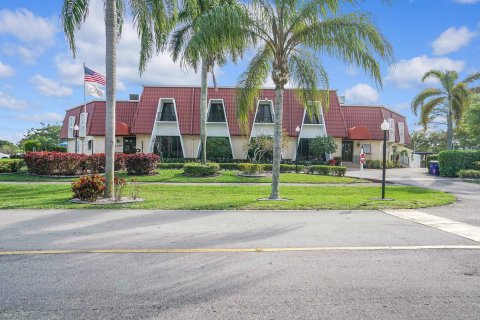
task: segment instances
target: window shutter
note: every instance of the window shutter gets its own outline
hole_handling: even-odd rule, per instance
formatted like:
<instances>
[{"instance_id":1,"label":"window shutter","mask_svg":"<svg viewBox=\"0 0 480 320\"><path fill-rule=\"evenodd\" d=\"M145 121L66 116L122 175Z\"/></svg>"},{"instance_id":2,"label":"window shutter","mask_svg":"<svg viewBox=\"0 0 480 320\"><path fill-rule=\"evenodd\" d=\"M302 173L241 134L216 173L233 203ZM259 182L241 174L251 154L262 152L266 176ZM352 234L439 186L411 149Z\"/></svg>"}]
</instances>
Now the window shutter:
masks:
<instances>
[{"instance_id":1,"label":"window shutter","mask_svg":"<svg viewBox=\"0 0 480 320\"><path fill-rule=\"evenodd\" d=\"M395 142L396 139L395 134L396 130L395 129L395 124L394 119L390 118L388 121L390 126L389 133L389 142Z\"/></svg>"},{"instance_id":2,"label":"window shutter","mask_svg":"<svg viewBox=\"0 0 480 320\"><path fill-rule=\"evenodd\" d=\"M399 132L399 139L401 144L404 144L405 142L405 134L404 129L405 131L404 124L403 122L399 122L398 124Z\"/></svg>"},{"instance_id":3,"label":"window shutter","mask_svg":"<svg viewBox=\"0 0 480 320\"><path fill-rule=\"evenodd\" d=\"M88 113L82 113L80 114L79 137L86 137L86 125L87 121Z\"/></svg>"},{"instance_id":4,"label":"window shutter","mask_svg":"<svg viewBox=\"0 0 480 320\"><path fill-rule=\"evenodd\" d=\"M68 121L68 129L67 138L72 139L74 138L74 132L73 134L75 123L75 116L69 116Z\"/></svg>"}]
</instances>

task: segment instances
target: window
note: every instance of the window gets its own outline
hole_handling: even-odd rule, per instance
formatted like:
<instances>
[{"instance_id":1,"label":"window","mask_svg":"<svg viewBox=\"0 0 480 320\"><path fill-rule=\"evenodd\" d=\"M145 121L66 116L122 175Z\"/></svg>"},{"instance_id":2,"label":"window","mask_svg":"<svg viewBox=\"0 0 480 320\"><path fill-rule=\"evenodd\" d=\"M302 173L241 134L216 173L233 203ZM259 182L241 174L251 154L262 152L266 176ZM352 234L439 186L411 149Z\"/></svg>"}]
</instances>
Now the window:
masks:
<instances>
[{"instance_id":1,"label":"window","mask_svg":"<svg viewBox=\"0 0 480 320\"><path fill-rule=\"evenodd\" d=\"M176 121L175 109L173 103L174 102L164 102L163 105L161 112L158 118L157 117L157 121Z\"/></svg>"},{"instance_id":2,"label":"window","mask_svg":"<svg viewBox=\"0 0 480 320\"><path fill-rule=\"evenodd\" d=\"M93 145L94 141L92 140L88 140L88 147L87 145L88 150L93 150Z\"/></svg>"},{"instance_id":3,"label":"window","mask_svg":"<svg viewBox=\"0 0 480 320\"><path fill-rule=\"evenodd\" d=\"M394 142L396 141L395 132L396 132L395 127L395 123L394 119L390 118L389 117L388 122L390 126L389 131L389 142Z\"/></svg>"},{"instance_id":4,"label":"window","mask_svg":"<svg viewBox=\"0 0 480 320\"><path fill-rule=\"evenodd\" d=\"M257 114L256 113L255 123L273 123L273 116L271 110L270 104L266 103L260 103L258 107Z\"/></svg>"},{"instance_id":5,"label":"window","mask_svg":"<svg viewBox=\"0 0 480 320\"><path fill-rule=\"evenodd\" d=\"M154 147L154 153L159 155L163 158L183 158L182 146L179 136L157 136Z\"/></svg>"},{"instance_id":6,"label":"window","mask_svg":"<svg viewBox=\"0 0 480 320\"><path fill-rule=\"evenodd\" d=\"M405 142L405 130L404 123L402 122L398 122L399 136L400 141L398 141L402 144L406 143Z\"/></svg>"},{"instance_id":7,"label":"window","mask_svg":"<svg viewBox=\"0 0 480 320\"><path fill-rule=\"evenodd\" d=\"M223 104L221 103L211 103L207 122L226 122L225 117L225 115L223 109Z\"/></svg>"},{"instance_id":8,"label":"window","mask_svg":"<svg viewBox=\"0 0 480 320\"><path fill-rule=\"evenodd\" d=\"M305 112L304 123L305 124L323 124L323 120L321 115L314 114L311 118L307 112Z\"/></svg>"},{"instance_id":9,"label":"window","mask_svg":"<svg viewBox=\"0 0 480 320\"><path fill-rule=\"evenodd\" d=\"M371 144L362 144L362 148L363 148L365 154L371 154Z\"/></svg>"}]
</instances>

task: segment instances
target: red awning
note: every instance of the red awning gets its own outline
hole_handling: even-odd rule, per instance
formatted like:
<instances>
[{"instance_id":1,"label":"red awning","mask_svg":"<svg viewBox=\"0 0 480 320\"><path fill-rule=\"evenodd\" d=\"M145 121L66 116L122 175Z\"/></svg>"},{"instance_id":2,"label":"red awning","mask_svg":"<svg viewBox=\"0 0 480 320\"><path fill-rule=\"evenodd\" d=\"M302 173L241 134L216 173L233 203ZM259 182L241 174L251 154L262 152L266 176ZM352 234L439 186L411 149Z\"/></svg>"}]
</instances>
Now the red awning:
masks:
<instances>
[{"instance_id":1,"label":"red awning","mask_svg":"<svg viewBox=\"0 0 480 320\"><path fill-rule=\"evenodd\" d=\"M129 126L125 123L120 121L116 121L115 135L118 136L126 136L130 135L130 130Z\"/></svg>"},{"instance_id":2,"label":"red awning","mask_svg":"<svg viewBox=\"0 0 480 320\"><path fill-rule=\"evenodd\" d=\"M371 135L370 131L367 127L363 126L359 126L357 127L350 128L349 127L348 132L349 139L356 140L371 140Z\"/></svg>"}]
</instances>

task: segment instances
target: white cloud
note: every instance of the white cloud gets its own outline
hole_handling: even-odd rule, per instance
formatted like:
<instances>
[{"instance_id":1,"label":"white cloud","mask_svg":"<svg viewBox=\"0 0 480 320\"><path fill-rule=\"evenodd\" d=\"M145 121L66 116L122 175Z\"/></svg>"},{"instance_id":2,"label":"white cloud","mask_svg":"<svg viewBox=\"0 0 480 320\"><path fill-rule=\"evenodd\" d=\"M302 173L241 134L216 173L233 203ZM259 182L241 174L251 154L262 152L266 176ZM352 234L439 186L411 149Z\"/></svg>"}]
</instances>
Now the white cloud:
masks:
<instances>
[{"instance_id":1,"label":"white cloud","mask_svg":"<svg viewBox=\"0 0 480 320\"><path fill-rule=\"evenodd\" d=\"M421 83L421 79L426 72L433 69L443 70L441 71L450 70L462 71L465 66L465 62L461 60L454 60L445 57L439 58L431 58L425 55L417 57L408 60L402 59L395 65L389 66L389 72L385 78L386 81L394 83L398 88L409 88L417 84ZM436 80L428 79L425 83L431 83Z\"/></svg>"},{"instance_id":2,"label":"white cloud","mask_svg":"<svg viewBox=\"0 0 480 320\"><path fill-rule=\"evenodd\" d=\"M477 36L477 32L469 30L465 25L459 28L451 27L442 33L438 38L433 41L432 45L434 54L438 55L442 55L457 51L461 48L465 46L476 36Z\"/></svg>"},{"instance_id":3,"label":"white cloud","mask_svg":"<svg viewBox=\"0 0 480 320\"><path fill-rule=\"evenodd\" d=\"M19 40L23 44L13 43L3 44L3 52L10 55L14 55L18 54L23 58L26 63L34 63L37 57L43 54L46 48L54 44L55 40L55 35L57 31L55 18L49 19L38 16L26 9L17 9L15 12L5 9L0 11L0 34L4 34L12 36Z\"/></svg>"},{"instance_id":4,"label":"white cloud","mask_svg":"<svg viewBox=\"0 0 480 320\"><path fill-rule=\"evenodd\" d=\"M4 92L0 92L0 109L15 110L19 110L24 109L27 105L26 101L20 100L19 100L11 96Z\"/></svg>"},{"instance_id":5,"label":"white cloud","mask_svg":"<svg viewBox=\"0 0 480 320\"><path fill-rule=\"evenodd\" d=\"M36 86L36 88L42 95L58 97L64 97L72 95L73 89L69 87L61 85L55 81L42 76L43 75L36 74L31 78L31 82Z\"/></svg>"},{"instance_id":6,"label":"white cloud","mask_svg":"<svg viewBox=\"0 0 480 320\"><path fill-rule=\"evenodd\" d=\"M0 63L0 78L3 77L10 77L14 75L15 75L15 70L10 66L1 62Z\"/></svg>"},{"instance_id":7,"label":"white cloud","mask_svg":"<svg viewBox=\"0 0 480 320\"><path fill-rule=\"evenodd\" d=\"M183 85L200 84L200 76L191 70L182 70L179 64L172 61L169 53L162 53L152 58L147 66L147 70L140 76L138 71L140 43L138 36L130 17L125 20L120 41L117 50L117 89L121 90L126 87L126 83L132 83L146 85ZM88 18L76 34L77 60L70 59L71 53L59 55L55 59L58 72L66 83L81 85L83 75L82 62L97 72L105 74L105 47L103 7L103 2L96 0L91 2Z\"/></svg>"},{"instance_id":8,"label":"white cloud","mask_svg":"<svg viewBox=\"0 0 480 320\"><path fill-rule=\"evenodd\" d=\"M369 85L365 83L360 83L345 91L345 98L348 103L368 104L377 102L379 98L379 95L377 91Z\"/></svg>"},{"instance_id":9,"label":"white cloud","mask_svg":"<svg viewBox=\"0 0 480 320\"><path fill-rule=\"evenodd\" d=\"M33 114L20 114L16 116L17 119L25 121L38 122L48 123L52 123L59 122L63 120L63 116L57 113L53 112L43 112L45 113Z\"/></svg>"}]
</instances>

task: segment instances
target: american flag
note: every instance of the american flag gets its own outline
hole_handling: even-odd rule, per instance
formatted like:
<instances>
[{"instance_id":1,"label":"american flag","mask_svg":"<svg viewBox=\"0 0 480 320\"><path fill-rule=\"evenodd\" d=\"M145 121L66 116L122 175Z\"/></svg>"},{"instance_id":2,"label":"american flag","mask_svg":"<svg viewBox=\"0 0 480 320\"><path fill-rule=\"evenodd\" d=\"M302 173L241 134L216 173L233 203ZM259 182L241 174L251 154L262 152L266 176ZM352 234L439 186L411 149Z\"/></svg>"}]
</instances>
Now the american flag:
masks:
<instances>
[{"instance_id":1,"label":"american flag","mask_svg":"<svg viewBox=\"0 0 480 320\"><path fill-rule=\"evenodd\" d=\"M106 78L102 75L92 70L85 66L84 69L85 72L84 79L85 82L94 82L102 85L106 85Z\"/></svg>"}]
</instances>

